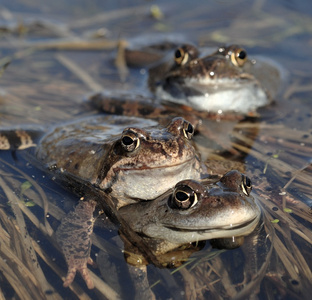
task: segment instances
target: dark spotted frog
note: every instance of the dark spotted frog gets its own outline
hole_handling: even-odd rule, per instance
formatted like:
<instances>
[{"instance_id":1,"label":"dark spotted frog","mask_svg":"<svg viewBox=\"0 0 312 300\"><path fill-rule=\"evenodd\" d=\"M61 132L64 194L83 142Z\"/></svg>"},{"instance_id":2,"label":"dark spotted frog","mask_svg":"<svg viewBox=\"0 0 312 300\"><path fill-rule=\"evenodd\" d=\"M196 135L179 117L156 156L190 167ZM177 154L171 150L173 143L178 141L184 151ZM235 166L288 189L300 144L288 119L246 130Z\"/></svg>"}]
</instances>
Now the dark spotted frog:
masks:
<instances>
[{"instance_id":1,"label":"dark spotted frog","mask_svg":"<svg viewBox=\"0 0 312 300\"><path fill-rule=\"evenodd\" d=\"M40 131L7 131L2 131L0 141L2 149L35 147L35 156L39 163L44 165L61 181L71 188L86 200L79 203L76 210L63 221L57 235L66 257L69 268L68 275L64 285L68 286L72 281L77 270L81 272L89 287L93 286L88 275L86 266L89 259L89 254L77 259L72 249L76 249L78 243L80 249L89 249L91 245L88 237L93 231L92 213L95 207L100 204L113 215L117 216L118 221L123 224L119 217L119 210L123 207L140 202L149 202L168 191L179 181L189 179L196 180L207 179L215 180L215 176L210 176L211 171L200 160L190 141L194 132L194 127L190 123L179 117L175 118L165 127L159 126L156 122L138 118L111 116L98 116L74 121L55 127L39 139ZM31 133L35 134L37 140L31 140ZM74 237L75 243L71 244L70 236ZM82 238L79 243L79 232ZM219 170L219 162L215 167Z\"/></svg>"},{"instance_id":2,"label":"dark spotted frog","mask_svg":"<svg viewBox=\"0 0 312 300\"><path fill-rule=\"evenodd\" d=\"M169 44L165 42L163 47L156 43L138 50L135 44L125 50L125 57L128 65L141 68L144 63L149 75L148 82L149 88L156 97L156 102L185 105L198 111L202 111L214 114L228 114L253 115L259 107L268 106L276 96L286 78L287 72L276 62L264 57L259 56L249 59L247 52L241 45L232 45L220 47L215 51L210 48L198 48L190 44L183 44L177 47L175 43ZM149 64L147 57L151 56Z\"/></svg>"},{"instance_id":3,"label":"dark spotted frog","mask_svg":"<svg viewBox=\"0 0 312 300\"><path fill-rule=\"evenodd\" d=\"M157 126L155 122L137 118L113 116L99 116L90 118L81 119L57 126L40 138L38 138L39 133L35 131L38 144L35 151L36 158L54 172L67 181L87 182L95 187L105 191L117 199L116 208L134 202L138 199L143 200L152 200L174 186L177 181L191 178L197 180L207 175L207 169L201 162L190 141L194 133L192 124L179 117L173 119L167 127ZM27 132L10 130L9 132L2 131L0 145L2 149L17 148L22 149L36 145ZM14 143L9 145L9 140ZM28 131L33 135L34 131Z\"/></svg>"},{"instance_id":4,"label":"dark spotted frog","mask_svg":"<svg viewBox=\"0 0 312 300\"><path fill-rule=\"evenodd\" d=\"M206 171L189 140L190 140L194 132L193 126L182 118L174 118L167 127L156 126L141 128L134 125L123 129L122 133L112 134L112 131L118 132L119 128L124 128L127 122L145 123L142 119L107 116L102 124L96 119L89 119L54 128L52 132L45 135L41 140L36 151L36 155L39 160L49 165L50 168L57 169L64 176L72 178L78 178L112 194L118 200L117 207L136 201L136 199L151 200L162 194L174 185L177 181L190 178L199 179Z\"/></svg>"},{"instance_id":5,"label":"dark spotted frog","mask_svg":"<svg viewBox=\"0 0 312 300\"><path fill-rule=\"evenodd\" d=\"M236 170L232 170L224 175L219 181L207 184L192 180L183 180L176 184L173 190L159 197L153 201L146 202L142 201L138 203L129 205L124 207L119 210L120 215L133 230L140 234L149 238L157 239L160 241L154 251L158 254L166 252L175 248L182 244L211 239L230 238L234 236L245 236L251 233L255 228L259 221L260 215L260 208L251 193L252 187L251 180L245 175Z\"/></svg>"},{"instance_id":6,"label":"dark spotted frog","mask_svg":"<svg viewBox=\"0 0 312 300\"><path fill-rule=\"evenodd\" d=\"M121 225L120 232L127 245L136 245L134 257L142 256L142 262L151 262L158 266L170 264L167 259L172 259L167 254L183 245L210 239L229 240L239 239L239 244L234 247L241 246L244 237L250 234L256 227L260 219L261 211L251 192L252 186L250 179L240 172L234 170L227 173L216 183L200 182L193 180L184 180L177 183L173 189L151 201L142 201L124 206L119 209L116 216ZM81 201L74 212L67 216L57 232L61 244L69 265L69 270L65 283L65 287L71 283L77 270L82 274L89 288L94 286L86 268L87 262L92 263L90 259L90 242L86 237L86 233L91 234L91 226L94 222L94 211L99 202L93 200L87 202ZM129 263L133 262L132 254L133 246L130 250L126 248ZM73 261L72 251L76 251L76 260Z\"/></svg>"},{"instance_id":7,"label":"dark spotted frog","mask_svg":"<svg viewBox=\"0 0 312 300\"><path fill-rule=\"evenodd\" d=\"M209 142L209 147L218 150L226 150L237 154L231 147L231 142L229 134L239 121L244 120L246 116L251 117L259 117L257 108L270 105L281 85L283 74L282 68L267 59L249 59L246 50L237 45L222 47L210 54L204 51L200 52L195 46L186 44L176 49L175 54L170 53L158 62L153 61L152 66L149 66L149 87L155 96L146 93L141 95L135 92L107 91L91 95L87 103L98 110L108 113L142 117L156 120L164 124L171 118L178 115L182 116L193 124L198 132ZM126 55L132 63L134 56L142 57L141 51L135 55L129 50Z\"/></svg>"},{"instance_id":8,"label":"dark spotted frog","mask_svg":"<svg viewBox=\"0 0 312 300\"><path fill-rule=\"evenodd\" d=\"M176 50L174 56L174 62L166 70L159 74L159 66L151 68L149 82L151 89L155 93L157 98L174 103L186 105L200 111L212 112L222 114L222 113L233 112L245 115L254 111L258 108L270 104L280 84L280 71L277 66L269 62L247 58L247 51L238 45L231 45L227 47L221 47L216 51L210 54L200 54L200 51L194 46L186 44Z\"/></svg>"}]
</instances>

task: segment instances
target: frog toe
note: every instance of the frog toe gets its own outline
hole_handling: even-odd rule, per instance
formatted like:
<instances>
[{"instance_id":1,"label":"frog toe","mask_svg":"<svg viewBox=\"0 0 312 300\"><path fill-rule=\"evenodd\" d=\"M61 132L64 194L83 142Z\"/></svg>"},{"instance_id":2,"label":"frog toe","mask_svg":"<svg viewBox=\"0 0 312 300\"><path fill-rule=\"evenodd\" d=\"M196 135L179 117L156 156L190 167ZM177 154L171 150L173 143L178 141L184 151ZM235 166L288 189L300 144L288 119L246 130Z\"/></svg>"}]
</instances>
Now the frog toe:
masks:
<instances>
[{"instance_id":1,"label":"frog toe","mask_svg":"<svg viewBox=\"0 0 312 300\"><path fill-rule=\"evenodd\" d=\"M69 269L66 276L65 280L63 284L64 287L68 287L73 281L75 277L76 273L76 268L69 268Z\"/></svg>"},{"instance_id":2,"label":"frog toe","mask_svg":"<svg viewBox=\"0 0 312 300\"><path fill-rule=\"evenodd\" d=\"M88 267L82 267L79 271L85 282L88 288L88 289L92 289L94 288L94 284L92 279L91 278L90 274L87 268Z\"/></svg>"},{"instance_id":3,"label":"frog toe","mask_svg":"<svg viewBox=\"0 0 312 300\"><path fill-rule=\"evenodd\" d=\"M86 284L89 289L93 289L94 288L94 284L88 271L87 264L93 265L91 266L96 267L96 263L89 257L90 258L76 260L69 262L69 265L67 274L65 280L63 284L64 287L68 287L73 281L76 275L77 271L80 273L86 283Z\"/></svg>"}]
</instances>

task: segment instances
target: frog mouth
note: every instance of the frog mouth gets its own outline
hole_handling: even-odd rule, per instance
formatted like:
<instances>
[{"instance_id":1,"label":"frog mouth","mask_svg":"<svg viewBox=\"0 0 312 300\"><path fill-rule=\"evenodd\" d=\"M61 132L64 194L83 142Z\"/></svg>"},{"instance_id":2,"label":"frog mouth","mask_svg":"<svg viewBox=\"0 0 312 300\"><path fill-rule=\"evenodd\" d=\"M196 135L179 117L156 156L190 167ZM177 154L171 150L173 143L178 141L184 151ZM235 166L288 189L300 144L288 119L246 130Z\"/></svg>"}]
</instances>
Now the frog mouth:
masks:
<instances>
[{"instance_id":1,"label":"frog mouth","mask_svg":"<svg viewBox=\"0 0 312 300\"><path fill-rule=\"evenodd\" d=\"M183 161L184 162L180 162L173 164L165 164L157 166L154 166L150 167L145 165L138 167L131 167L133 166L125 167L119 167L118 170L121 171L137 171L148 170L165 169L163 170L170 169L176 167L178 167L189 164L193 167L193 163L199 162L198 161L197 156L194 155L194 156L188 159ZM194 161L192 164L190 163L193 161Z\"/></svg>"},{"instance_id":2,"label":"frog mouth","mask_svg":"<svg viewBox=\"0 0 312 300\"><path fill-rule=\"evenodd\" d=\"M222 231L227 231L229 232L235 230L244 229L251 226L258 222L260 218L259 216L255 216L255 217L242 223L235 225L232 224L218 227L208 228L200 228L192 227L194 228L186 227L182 227L178 228L170 225L163 224L166 228L172 231L189 233L194 231L200 234Z\"/></svg>"},{"instance_id":3,"label":"frog mouth","mask_svg":"<svg viewBox=\"0 0 312 300\"><path fill-rule=\"evenodd\" d=\"M254 78L246 76L239 76L214 78L204 77L204 76L199 78L195 77L184 78L180 81L170 84L165 84L163 87L159 86L157 91L161 95L165 96L165 99L171 100L175 98L188 97L194 97L199 96L208 97L212 95L217 94L221 92L233 92L240 89L251 89L253 86L258 84Z\"/></svg>"}]
</instances>

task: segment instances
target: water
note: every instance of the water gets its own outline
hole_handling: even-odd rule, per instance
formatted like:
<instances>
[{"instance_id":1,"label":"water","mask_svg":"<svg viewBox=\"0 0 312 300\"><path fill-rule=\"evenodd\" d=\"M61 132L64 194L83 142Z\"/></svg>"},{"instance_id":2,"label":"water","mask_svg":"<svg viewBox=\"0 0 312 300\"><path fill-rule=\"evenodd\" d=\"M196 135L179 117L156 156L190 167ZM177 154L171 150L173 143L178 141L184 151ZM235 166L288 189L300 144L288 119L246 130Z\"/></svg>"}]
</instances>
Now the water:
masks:
<instances>
[{"instance_id":1,"label":"water","mask_svg":"<svg viewBox=\"0 0 312 300\"><path fill-rule=\"evenodd\" d=\"M158 269L152 265L148 265L149 283L155 284L152 290L161 299L174 298L229 299L236 294L243 299L259 288L259 299L299 299L308 298L308 292L311 288L311 209L311 121L311 52L312 4L307 1L193 1L191 5L188 1L160 1L156 3L145 1L88 1L88 5L82 1L55 1L46 5L39 1L4 1L0 4L0 24L5 30L0 31L0 65L11 62L0 77L0 127L10 127L19 124L42 124L47 126L83 115L93 115L94 111L87 110L82 104L84 98L97 89L131 90L144 87L145 77L136 73L121 81L121 74L114 66L115 46L106 51L60 50L38 50L31 48L36 42L78 38L87 39L100 29L111 41L120 38L130 39L142 34L152 36L159 32L171 35L181 35L188 41L205 46L216 46L234 43L244 45L250 56L258 54L274 60L287 70L288 78L276 100L275 105L262 111L261 121L257 123L244 122L233 125L231 145L241 154L226 153L227 157L238 159L246 162L246 172L253 176L253 180L259 188L266 177L273 186L268 200L260 194L260 201L265 210L266 230L262 229L256 251L252 246L251 236L239 249L222 252L212 250L208 241L201 251L195 252L186 267L170 275L174 269ZM97 290L89 291L79 275L72 290L62 287L61 277L66 271L64 261L49 234L49 226L45 223L45 229L37 229L45 214L39 187L34 186L37 181L46 194L49 202L49 223L55 231L64 212L69 212L78 197L59 187L49 176L28 164L19 151L17 158L7 153L0 153L0 158L16 167L17 171L1 162L1 176L18 196L24 181L31 181L32 188L26 190L22 199L37 203L24 211L26 224L31 238L39 243L35 250L46 281L27 257L30 251L26 241L20 238L14 222L12 204L8 205L7 196L1 192L1 210L0 223L2 227L0 255L1 259L0 293L8 300L17 292L20 298L74 298L85 296L94 299L103 297L103 282L96 283ZM98 269L91 269L101 278L105 273L122 275L121 288L122 298L130 298L133 288L121 250L123 246L115 226L103 219L95 229L96 237L91 255L95 259L98 255L101 259ZM157 4L165 17L158 19L151 17L150 8L152 4ZM38 20L46 22L43 26L32 26L33 22ZM20 271L16 267L20 262L29 273ZM100 255L100 249L106 249L110 257ZM250 271L259 274L257 278L250 278ZM78 66L81 70L73 69L71 62ZM267 232L271 238L276 233L274 240L265 237ZM19 171L25 172L31 178L26 178ZM252 142L245 141L244 137L253 138ZM202 141L196 140L201 151ZM106 266L105 262L115 262L110 266ZM12 269L15 276L7 276ZM118 286L108 283L118 291ZM14 242L8 242L9 235ZM247 285L241 285L245 278Z\"/></svg>"}]
</instances>

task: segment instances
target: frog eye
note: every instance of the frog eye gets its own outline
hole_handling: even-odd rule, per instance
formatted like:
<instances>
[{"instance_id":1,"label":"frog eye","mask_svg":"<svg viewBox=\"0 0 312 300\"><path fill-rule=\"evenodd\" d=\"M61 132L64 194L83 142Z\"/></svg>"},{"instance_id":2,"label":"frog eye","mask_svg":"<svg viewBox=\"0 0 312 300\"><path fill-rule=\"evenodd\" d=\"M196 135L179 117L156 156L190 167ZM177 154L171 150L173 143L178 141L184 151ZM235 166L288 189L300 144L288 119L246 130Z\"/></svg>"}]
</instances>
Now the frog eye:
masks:
<instances>
[{"instance_id":1,"label":"frog eye","mask_svg":"<svg viewBox=\"0 0 312 300\"><path fill-rule=\"evenodd\" d=\"M252 185L251 181L248 176L242 175L242 179L241 186L243 193L248 196L250 195L252 189Z\"/></svg>"},{"instance_id":2,"label":"frog eye","mask_svg":"<svg viewBox=\"0 0 312 300\"><path fill-rule=\"evenodd\" d=\"M244 49L240 48L238 48L234 50L233 51L231 54L231 62L236 66L243 66L247 59L247 53Z\"/></svg>"},{"instance_id":3,"label":"frog eye","mask_svg":"<svg viewBox=\"0 0 312 300\"><path fill-rule=\"evenodd\" d=\"M182 48L178 48L175 53L174 58L175 58L175 62L179 65L183 65L187 63L189 59L189 55L187 51L181 47Z\"/></svg>"},{"instance_id":4,"label":"frog eye","mask_svg":"<svg viewBox=\"0 0 312 300\"><path fill-rule=\"evenodd\" d=\"M137 135L133 132L127 132L123 134L121 138L121 144L125 151L126 150L127 152L131 152L138 148L140 144L140 140Z\"/></svg>"},{"instance_id":5,"label":"frog eye","mask_svg":"<svg viewBox=\"0 0 312 300\"><path fill-rule=\"evenodd\" d=\"M175 188L175 190L172 197L172 206L176 208L184 209L188 209L194 207L198 201L198 198L196 192L188 186L180 186Z\"/></svg>"},{"instance_id":6,"label":"frog eye","mask_svg":"<svg viewBox=\"0 0 312 300\"><path fill-rule=\"evenodd\" d=\"M183 132L184 136L188 139L191 139L194 134L194 128L192 124L186 121L183 124Z\"/></svg>"}]
</instances>

